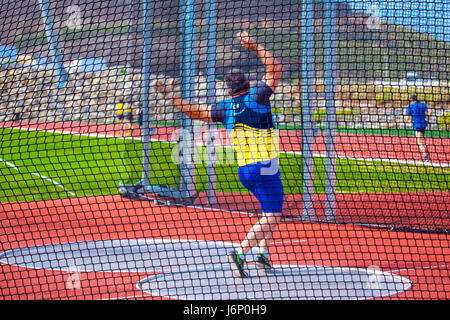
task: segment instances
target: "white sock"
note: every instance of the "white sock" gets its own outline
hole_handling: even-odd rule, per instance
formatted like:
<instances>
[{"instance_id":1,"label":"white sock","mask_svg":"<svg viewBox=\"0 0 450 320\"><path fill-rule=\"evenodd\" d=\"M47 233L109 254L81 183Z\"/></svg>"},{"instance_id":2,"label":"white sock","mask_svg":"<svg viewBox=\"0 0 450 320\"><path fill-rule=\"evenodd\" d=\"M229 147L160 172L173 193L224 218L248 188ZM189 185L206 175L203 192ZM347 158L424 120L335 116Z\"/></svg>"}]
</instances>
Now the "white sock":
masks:
<instances>
[{"instance_id":1,"label":"white sock","mask_svg":"<svg viewBox=\"0 0 450 320\"><path fill-rule=\"evenodd\" d=\"M242 249L240 248L236 249L236 250L238 258L244 261L245 261L245 256Z\"/></svg>"},{"instance_id":2,"label":"white sock","mask_svg":"<svg viewBox=\"0 0 450 320\"><path fill-rule=\"evenodd\" d=\"M269 254L268 250L262 249L260 247L259 252L259 254L263 255L264 257L268 258Z\"/></svg>"}]
</instances>

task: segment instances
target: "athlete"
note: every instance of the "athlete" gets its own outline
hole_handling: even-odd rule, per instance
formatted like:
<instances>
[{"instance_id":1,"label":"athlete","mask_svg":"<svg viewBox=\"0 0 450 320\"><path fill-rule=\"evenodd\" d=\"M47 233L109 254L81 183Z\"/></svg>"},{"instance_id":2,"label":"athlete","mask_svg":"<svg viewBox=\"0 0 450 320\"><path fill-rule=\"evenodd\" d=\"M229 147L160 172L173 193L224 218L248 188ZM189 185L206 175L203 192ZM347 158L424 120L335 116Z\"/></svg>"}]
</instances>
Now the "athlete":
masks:
<instances>
[{"instance_id":1,"label":"athlete","mask_svg":"<svg viewBox=\"0 0 450 320\"><path fill-rule=\"evenodd\" d=\"M405 120L408 121L411 119L413 125L413 129L415 133L416 141L424 161L427 162L429 161L429 154L424 139L424 134L428 124L428 119L431 113L431 109L428 109L427 105L418 101L417 95L413 94L410 97L411 104L406 108L405 113Z\"/></svg>"},{"instance_id":2,"label":"athlete","mask_svg":"<svg viewBox=\"0 0 450 320\"><path fill-rule=\"evenodd\" d=\"M254 88L250 88L249 82L245 74L238 69L233 69L225 75L225 81L231 98L213 105L195 105L181 98L174 90L173 81L168 84L161 80L154 81L153 86L167 98L172 100L174 106L192 119L208 122L222 122L229 133L234 142L239 167L238 172L241 183L258 199L262 209L262 216L258 222L252 226L245 238L238 247L228 253L227 257L234 275L241 278L245 278L249 276L245 269L245 256L253 247L259 251L255 263L257 267L268 270L272 268L269 258L269 243L282 217L283 197L283 185L278 165L278 136L274 126L269 98L276 89L282 77L282 66L274 56L245 32L240 32L236 35L242 47L248 50L255 52L265 67L266 71L264 77Z\"/></svg>"},{"instance_id":3,"label":"athlete","mask_svg":"<svg viewBox=\"0 0 450 320\"><path fill-rule=\"evenodd\" d=\"M117 118L121 124L122 128L121 127L124 136L131 136L132 133L131 133L134 128L133 125L133 115L131 107L132 106L126 105L122 102L121 102L116 105L117 109L116 110L116 116Z\"/></svg>"}]
</instances>

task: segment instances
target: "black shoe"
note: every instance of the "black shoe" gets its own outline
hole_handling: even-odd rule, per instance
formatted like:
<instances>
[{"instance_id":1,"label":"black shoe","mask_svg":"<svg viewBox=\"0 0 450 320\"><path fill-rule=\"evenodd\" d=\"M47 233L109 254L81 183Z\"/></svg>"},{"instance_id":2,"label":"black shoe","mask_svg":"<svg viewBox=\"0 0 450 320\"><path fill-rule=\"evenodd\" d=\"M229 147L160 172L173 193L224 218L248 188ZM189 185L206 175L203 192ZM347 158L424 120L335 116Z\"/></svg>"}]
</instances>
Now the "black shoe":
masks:
<instances>
[{"instance_id":1,"label":"black shoe","mask_svg":"<svg viewBox=\"0 0 450 320\"><path fill-rule=\"evenodd\" d=\"M244 271L244 260L240 257L239 256L236 250L233 250L228 253L227 257L234 275L236 277L243 278L247 278L248 274Z\"/></svg>"},{"instance_id":2,"label":"black shoe","mask_svg":"<svg viewBox=\"0 0 450 320\"><path fill-rule=\"evenodd\" d=\"M259 268L266 270L271 270L272 268L272 266L269 261L263 254L259 254L256 259L255 261L255 265Z\"/></svg>"}]
</instances>

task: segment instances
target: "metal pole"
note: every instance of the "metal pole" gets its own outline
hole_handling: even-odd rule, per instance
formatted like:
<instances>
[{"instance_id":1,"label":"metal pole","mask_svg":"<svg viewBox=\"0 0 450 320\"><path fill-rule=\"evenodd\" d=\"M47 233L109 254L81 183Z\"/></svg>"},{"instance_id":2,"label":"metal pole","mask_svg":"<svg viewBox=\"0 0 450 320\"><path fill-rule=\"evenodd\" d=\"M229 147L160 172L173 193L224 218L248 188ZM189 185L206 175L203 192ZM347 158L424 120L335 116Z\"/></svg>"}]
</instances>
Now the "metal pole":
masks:
<instances>
[{"instance_id":1,"label":"metal pole","mask_svg":"<svg viewBox=\"0 0 450 320\"><path fill-rule=\"evenodd\" d=\"M216 45L215 16L215 0L206 0L206 10L207 14L206 21L207 45L207 103L210 105L215 103L216 89L215 91L216 83L215 79ZM217 203L216 194L216 173L215 166L216 156L215 151L216 145L216 126L212 123L207 123L207 144L206 148L207 158L207 198L210 205Z\"/></svg>"},{"instance_id":2,"label":"metal pole","mask_svg":"<svg viewBox=\"0 0 450 320\"><path fill-rule=\"evenodd\" d=\"M150 109L149 103L150 89L150 72L151 67L150 63L151 59L151 39L152 35L151 28L151 5L150 7L151 0L143 0L143 68L142 73L143 77L142 86L143 84L142 93L142 133L143 155L143 163L142 182L144 186L150 186L150 180L149 175L150 143L149 113Z\"/></svg>"},{"instance_id":3,"label":"metal pole","mask_svg":"<svg viewBox=\"0 0 450 320\"><path fill-rule=\"evenodd\" d=\"M62 54L60 49L57 35L54 29L54 24L51 12L50 11L49 4L48 0L39 0L39 3L41 11L41 15L43 20L49 48L52 60L55 67L56 76L57 80L57 87L62 88L67 80L68 75L63 65L63 59Z\"/></svg>"},{"instance_id":4,"label":"metal pole","mask_svg":"<svg viewBox=\"0 0 450 320\"><path fill-rule=\"evenodd\" d=\"M195 80L195 53L194 49L195 43L195 28L194 23L195 19L194 10L194 0L180 0L180 22L181 26L180 41L180 78L181 94L182 98L188 101L194 96ZM191 199L195 191L195 146L193 122L189 117L181 113L180 118L181 125L179 147L180 145L180 175L179 190L183 199Z\"/></svg>"},{"instance_id":5,"label":"metal pole","mask_svg":"<svg viewBox=\"0 0 450 320\"><path fill-rule=\"evenodd\" d=\"M314 5L312 0L304 0L302 8L302 39L303 51L302 60L302 89L303 93L302 122L303 122L302 129L303 148L302 152L303 160L303 201L304 205L303 218L308 219L315 219L314 206L314 168L313 147L314 143L313 112L314 68Z\"/></svg>"},{"instance_id":6,"label":"metal pole","mask_svg":"<svg viewBox=\"0 0 450 320\"><path fill-rule=\"evenodd\" d=\"M325 162L326 184L326 218L329 220L335 220L336 212L336 167L335 148L336 126L335 84L336 74L335 48L336 42L336 14L334 0L325 0L324 10L325 14L324 38L325 36L324 61L324 66L326 106L326 157Z\"/></svg>"}]
</instances>

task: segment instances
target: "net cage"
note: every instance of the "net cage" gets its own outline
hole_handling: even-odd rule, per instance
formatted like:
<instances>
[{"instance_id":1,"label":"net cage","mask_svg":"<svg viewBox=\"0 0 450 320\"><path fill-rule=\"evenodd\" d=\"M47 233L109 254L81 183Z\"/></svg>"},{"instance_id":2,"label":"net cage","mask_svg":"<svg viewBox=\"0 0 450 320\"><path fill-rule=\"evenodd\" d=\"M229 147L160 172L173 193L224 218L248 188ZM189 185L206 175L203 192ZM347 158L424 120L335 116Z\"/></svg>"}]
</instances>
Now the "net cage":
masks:
<instances>
[{"instance_id":1,"label":"net cage","mask_svg":"<svg viewBox=\"0 0 450 320\"><path fill-rule=\"evenodd\" d=\"M444 0L413 1L301 0L164 0L30 0L0 2L0 183L0 299L186 299L190 300L423 299L449 299L450 112L449 65L450 50L449 3Z\"/></svg>"}]
</instances>

